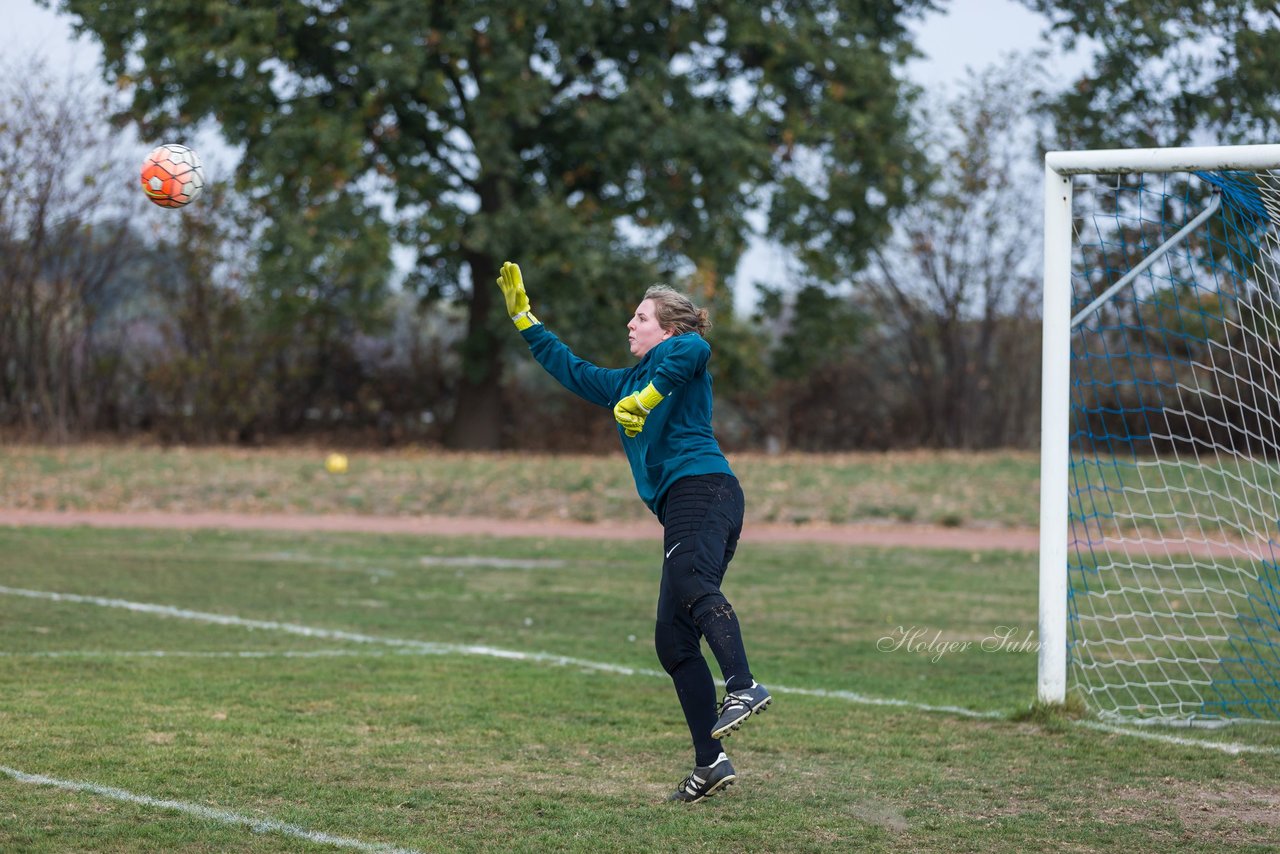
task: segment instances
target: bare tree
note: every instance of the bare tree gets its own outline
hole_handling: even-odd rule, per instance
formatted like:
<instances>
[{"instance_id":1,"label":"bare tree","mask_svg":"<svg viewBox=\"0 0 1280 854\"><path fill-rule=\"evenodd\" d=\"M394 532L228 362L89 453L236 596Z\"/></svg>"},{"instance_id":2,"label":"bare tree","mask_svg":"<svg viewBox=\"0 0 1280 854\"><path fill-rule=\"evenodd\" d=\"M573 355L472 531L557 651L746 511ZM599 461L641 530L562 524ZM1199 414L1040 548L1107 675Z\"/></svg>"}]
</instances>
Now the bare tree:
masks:
<instances>
[{"instance_id":1,"label":"bare tree","mask_svg":"<svg viewBox=\"0 0 1280 854\"><path fill-rule=\"evenodd\" d=\"M31 58L0 66L0 294L0 423L49 439L61 439L93 419L93 384L81 381L94 358L95 320L107 287L128 256L128 210L140 195L131 193L132 166L121 153L125 148L125 134L111 127L109 91L82 78L56 78L39 59Z\"/></svg>"},{"instance_id":2,"label":"bare tree","mask_svg":"<svg viewBox=\"0 0 1280 854\"><path fill-rule=\"evenodd\" d=\"M243 202L223 183L206 186L206 196L166 226L169 240L157 239L141 270L144 288L153 295L152 319L138 321L149 325L157 345L147 351L135 346L128 351L146 390L133 405L134 415L166 441L245 441L256 434L277 399L266 367L269 342L254 326L247 285L256 272L252 259L252 229Z\"/></svg>"},{"instance_id":3,"label":"bare tree","mask_svg":"<svg viewBox=\"0 0 1280 854\"><path fill-rule=\"evenodd\" d=\"M857 298L876 323L863 351L860 371L875 396L893 400L891 433L901 442L939 447L990 447L1022 444L1035 434L1038 395L1040 228L1040 176L1034 103L1035 64L1016 58L1005 65L971 77L957 97L922 114L937 175L929 190L897 218L893 239L874 253L870 267L858 280Z\"/></svg>"}]
</instances>

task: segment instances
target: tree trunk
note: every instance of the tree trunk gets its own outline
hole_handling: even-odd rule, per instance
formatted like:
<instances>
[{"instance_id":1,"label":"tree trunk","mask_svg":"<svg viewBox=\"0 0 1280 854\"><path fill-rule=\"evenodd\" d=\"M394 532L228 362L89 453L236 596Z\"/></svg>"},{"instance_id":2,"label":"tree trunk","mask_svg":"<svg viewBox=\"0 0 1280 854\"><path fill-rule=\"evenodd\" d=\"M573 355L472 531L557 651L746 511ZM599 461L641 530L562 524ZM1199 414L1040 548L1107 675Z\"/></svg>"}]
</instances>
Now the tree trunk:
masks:
<instances>
[{"instance_id":1,"label":"tree trunk","mask_svg":"<svg viewBox=\"0 0 1280 854\"><path fill-rule=\"evenodd\" d=\"M474 381L464 378L459 388L456 413L445 435L445 446L453 450L488 451L500 449L502 436L502 409L501 388L496 373L491 380Z\"/></svg>"},{"instance_id":2,"label":"tree trunk","mask_svg":"<svg viewBox=\"0 0 1280 854\"><path fill-rule=\"evenodd\" d=\"M473 277L467 335L461 346L462 366L455 413L444 439L446 447L455 450L497 450L501 448L503 419L501 378L502 370L501 347L490 322L491 306L499 294L497 286L490 283L486 271L497 269L486 257L472 256L467 260Z\"/></svg>"}]
</instances>

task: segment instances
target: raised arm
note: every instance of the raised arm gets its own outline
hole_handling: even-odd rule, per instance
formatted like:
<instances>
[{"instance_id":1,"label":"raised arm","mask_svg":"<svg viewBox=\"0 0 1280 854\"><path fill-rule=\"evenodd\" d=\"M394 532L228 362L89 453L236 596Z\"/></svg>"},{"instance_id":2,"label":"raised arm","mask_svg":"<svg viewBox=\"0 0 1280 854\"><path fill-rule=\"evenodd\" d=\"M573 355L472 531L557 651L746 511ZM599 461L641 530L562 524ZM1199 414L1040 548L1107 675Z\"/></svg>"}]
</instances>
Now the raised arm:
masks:
<instances>
[{"instance_id":1,"label":"raised arm","mask_svg":"<svg viewBox=\"0 0 1280 854\"><path fill-rule=\"evenodd\" d=\"M608 408L614 400L624 371L601 368L577 356L556 336L545 328L532 313L519 266L509 261L503 264L497 282L505 298L509 315L528 344L531 352L540 365L568 390L591 403Z\"/></svg>"}]
</instances>

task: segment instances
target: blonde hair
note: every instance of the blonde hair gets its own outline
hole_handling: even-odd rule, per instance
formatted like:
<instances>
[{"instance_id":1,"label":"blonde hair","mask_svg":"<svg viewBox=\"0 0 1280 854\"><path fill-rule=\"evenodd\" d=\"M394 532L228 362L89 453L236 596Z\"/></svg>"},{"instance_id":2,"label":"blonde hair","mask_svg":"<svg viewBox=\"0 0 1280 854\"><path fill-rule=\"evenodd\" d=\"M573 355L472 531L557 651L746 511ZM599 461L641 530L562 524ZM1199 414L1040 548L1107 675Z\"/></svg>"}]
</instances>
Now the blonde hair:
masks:
<instances>
[{"instance_id":1,"label":"blonde hair","mask_svg":"<svg viewBox=\"0 0 1280 854\"><path fill-rule=\"evenodd\" d=\"M655 318L663 329L677 335L692 331L702 335L712 326L707 309L698 307L685 295L666 285L657 284L649 287L643 298L653 300L655 307Z\"/></svg>"}]
</instances>

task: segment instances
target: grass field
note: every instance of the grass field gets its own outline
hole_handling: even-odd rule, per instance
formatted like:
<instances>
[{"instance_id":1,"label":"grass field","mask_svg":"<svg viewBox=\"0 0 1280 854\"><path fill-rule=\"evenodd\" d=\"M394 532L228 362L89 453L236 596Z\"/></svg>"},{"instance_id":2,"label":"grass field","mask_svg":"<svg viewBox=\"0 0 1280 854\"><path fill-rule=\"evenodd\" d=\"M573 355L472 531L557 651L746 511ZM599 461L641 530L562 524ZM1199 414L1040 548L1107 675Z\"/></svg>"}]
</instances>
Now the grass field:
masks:
<instances>
[{"instance_id":1,"label":"grass field","mask_svg":"<svg viewBox=\"0 0 1280 854\"><path fill-rule=\"evenodd\" d=\"M1274 785L1280 730L1260 725L1213 731L1117 732L1086 720L1024 715L1034 692L1035 653L1021 642L1036 620L1035 561L1031 554L744 544L725 589L742 616L755 672L775 690L775 707L726 742L741 778L726 794L691 807L663 802L692 759L670 682L658 671L650 640L658 561L656 544L312 534L0 529L0 851L672 851L1273 851L1280 838L1280 800Z\"/></svg>"},{"instance_id":2,"label":"grass field","mask_svg":"<svg viewBox=\"0 0 1280 854\"><path fill-rule=\"evenodd\" d=\"M776 707L728 742L742 781L725 795L689 809L663 803L691 760L679 707L650 647L657 544L309 534L0 529L0 851L544 850L757 850L778 851L1274 850L1280 828L1271 770L1280 751L1277 727L1127 731L1090 721L1026 713L1034 691L1035 555L747 543L740 551L725 588L744 618L755 670L776 690ZM618 458L356 453L347 476L325 475L320 450L155 449L123 446L7 447L0 457L0 506L7 508L462 515L614 522L642 518L625 467ZM1031 454L735 457L748 497L748 523L882 521L1006 527L1034 527L1037 459Z\"/></svg>"}]
</instances>

